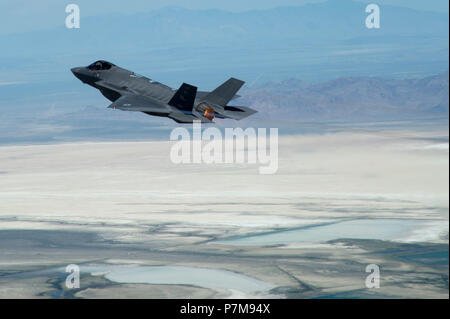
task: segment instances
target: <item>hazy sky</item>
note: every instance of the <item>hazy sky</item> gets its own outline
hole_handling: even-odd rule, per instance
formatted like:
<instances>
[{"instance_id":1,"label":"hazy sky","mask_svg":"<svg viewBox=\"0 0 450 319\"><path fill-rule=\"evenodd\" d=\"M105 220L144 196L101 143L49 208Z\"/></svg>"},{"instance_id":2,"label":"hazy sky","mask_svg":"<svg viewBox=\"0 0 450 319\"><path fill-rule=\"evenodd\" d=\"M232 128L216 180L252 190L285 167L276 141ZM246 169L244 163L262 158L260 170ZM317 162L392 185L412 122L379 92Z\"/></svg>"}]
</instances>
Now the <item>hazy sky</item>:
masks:
<instances>
[{"instance_id":1,"label":"hazy sky","mask_svg":"<svg viewBox=\"0 0 450 319\"><path fill-rule=\"evenodd\" d=\"M323 2L324 0L231 0L224 1L220 0L134 0L121 1L101 0L68 0L64 1L60 0L0 0L0 34L7 34L55 27L64 23L66 14L64 10L67 4L74 3L80 6L82 16L92 16L118 12L129 14L142 11L149 11L163 7L172 5L195 9L209 9L213 8L231 11L242 11L256 9L265 9L278 6L284 6L301 5L306 3ZM421 10L428 10L442 12L448 12L449 5L447 1L443 0L357 0L363 2L403 6ZM334 0L338 6L340 0Z\"/></svg>"}]
</instances>

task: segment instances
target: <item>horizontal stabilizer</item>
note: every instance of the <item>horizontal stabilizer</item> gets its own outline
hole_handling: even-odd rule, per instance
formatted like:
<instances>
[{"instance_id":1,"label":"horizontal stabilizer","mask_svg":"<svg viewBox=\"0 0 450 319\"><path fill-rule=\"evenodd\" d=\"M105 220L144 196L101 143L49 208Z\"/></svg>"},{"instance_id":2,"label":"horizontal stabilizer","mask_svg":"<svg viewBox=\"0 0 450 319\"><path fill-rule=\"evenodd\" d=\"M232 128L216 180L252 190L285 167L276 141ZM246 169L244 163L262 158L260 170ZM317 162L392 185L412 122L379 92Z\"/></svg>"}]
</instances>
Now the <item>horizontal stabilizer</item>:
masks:
<instances>
[{"instance_id":1,"label":"horizontal stabilizer","mask_svg":"<svg viewBox=\"0 0 450 319\"><path fill-rule=\"evenodd\" d=\"M257 111L248 107L242 106L225 106L223 111L220 114L225 118L229 118L237 120L240 120L249 116L255 113L257 113Z\"/></svg>"}]
</instances>

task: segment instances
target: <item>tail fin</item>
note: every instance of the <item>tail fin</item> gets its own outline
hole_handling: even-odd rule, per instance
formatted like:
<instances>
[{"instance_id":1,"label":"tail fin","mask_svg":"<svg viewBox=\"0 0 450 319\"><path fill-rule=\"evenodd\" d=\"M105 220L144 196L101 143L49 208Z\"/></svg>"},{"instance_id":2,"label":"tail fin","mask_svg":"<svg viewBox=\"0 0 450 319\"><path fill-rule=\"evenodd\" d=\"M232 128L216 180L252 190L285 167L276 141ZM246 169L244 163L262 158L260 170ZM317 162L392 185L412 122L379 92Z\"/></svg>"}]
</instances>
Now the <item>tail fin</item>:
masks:
<instances>
[{"instance_id":1,"label":"tail fin","mask_svg":"<svg viewBox=\"0 0 450 319\"><path fill-rule=\"evenodd\" d=\"M218 105L225 106L229 101L235 97L235 95L245 82L234 78L231 78L225 82L213 91L207 94L204 98L204 100Z\"/></svg>"},{"instance_id":2,"label":"tail fin","mask_svg":"<svg viewBox=\"0 0 450 319\"><path fill-rule=\"evenodd\" d=\"M177 108L181 110L190 111L192 111L197 91L197 87L184 83L183 83L168 103L168 104Z\"/></svg>"}]
</instances>

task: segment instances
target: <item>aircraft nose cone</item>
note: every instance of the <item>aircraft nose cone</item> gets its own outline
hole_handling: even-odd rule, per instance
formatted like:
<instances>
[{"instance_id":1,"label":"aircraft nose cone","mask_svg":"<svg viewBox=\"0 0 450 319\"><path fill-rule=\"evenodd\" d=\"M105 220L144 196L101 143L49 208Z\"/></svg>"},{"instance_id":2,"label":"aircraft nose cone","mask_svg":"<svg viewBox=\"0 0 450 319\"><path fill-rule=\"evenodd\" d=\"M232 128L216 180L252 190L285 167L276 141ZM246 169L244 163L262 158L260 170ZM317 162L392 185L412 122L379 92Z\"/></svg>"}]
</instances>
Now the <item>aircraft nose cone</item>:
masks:
<instances>
[{"instance_id":1,"label":"aircraft nose cone","mask_svg":"<svg viewBox=\"0 0 450 319\"><path fill-rule=\"evenodd\" d=\"M96 79L93 76L85 67L74 67L76 68L72 68L71 71L74 75L77 78L83 82L88 84L94 82L95 82Z\"/></svg>"},{"instance_id":2,"label":"aircraft nose cone","mask_svg":"<svg viewBox=\"0 0 450 319\"><path fill-rule=\"evenodd\" d=\"M76 68L72 68L71 71L74 75L76 75L80 73L80 69L82 68L78 67L74 67Z\"/></svg>"}]
</instances>

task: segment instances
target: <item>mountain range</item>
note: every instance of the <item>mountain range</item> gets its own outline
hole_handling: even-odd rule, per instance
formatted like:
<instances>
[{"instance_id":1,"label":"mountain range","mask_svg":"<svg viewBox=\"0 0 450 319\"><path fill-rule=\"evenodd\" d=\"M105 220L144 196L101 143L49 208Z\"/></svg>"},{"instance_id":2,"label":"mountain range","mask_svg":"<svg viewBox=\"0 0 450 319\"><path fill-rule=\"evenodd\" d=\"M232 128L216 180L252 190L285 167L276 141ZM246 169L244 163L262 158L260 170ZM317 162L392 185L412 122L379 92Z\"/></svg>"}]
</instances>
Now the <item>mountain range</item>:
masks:
<instances>
[{"instance_id":1,"label":"mountain range","mask_svg":"<svg viewBox=\"0 0 450 319\"><path fill-rule=\"evenodd\" d=\"M327 130L325 123L338 123L355 126L368 122L414 121L418 123L430 121L448 122L449 108L449 73L445 72L434 76L416 79L391 79L367 77L357 77L341 78L320 83L310 83L296 79L267 82L243 87L240 92L241 97L231 102L235 105L246 105L258 110L257 114L238 122L231 120L217 120L217 127L279 127L281 134L295 134L306 132ZM80 96L66 95L66 99L57 99L47 96L47 103L24 99L20 105L0 101L0 122L0 144L31 143L48 143L68 141L115 140L152 140L167 139L172 129L178 125L173 120L149 116L142 113L118 111L107 108L109 102L91 89L86 99ZM15 90L20 91L21 84L15 84ZM305 128L306 121L311 124ZM68 103L69 96L72 101Z\"/></svg>"},{"instance_id":2,"label":"mountain range","mask_svg":"<svg viewBox=\"0 0 450 319\"><path fill-rule=\"evenodd\" d=\"M341 78L321 83L311 84L294 79L277 82L269 82L243 90L239 104L248 105L259 110L262 117L283 119L288 115L289 119L320 121L357 121L413 119L448 116L449 110L449 73L445 72L438 75L417 79L388 79L368 77L357 77Z\"/></svg>"}]
</instances>

